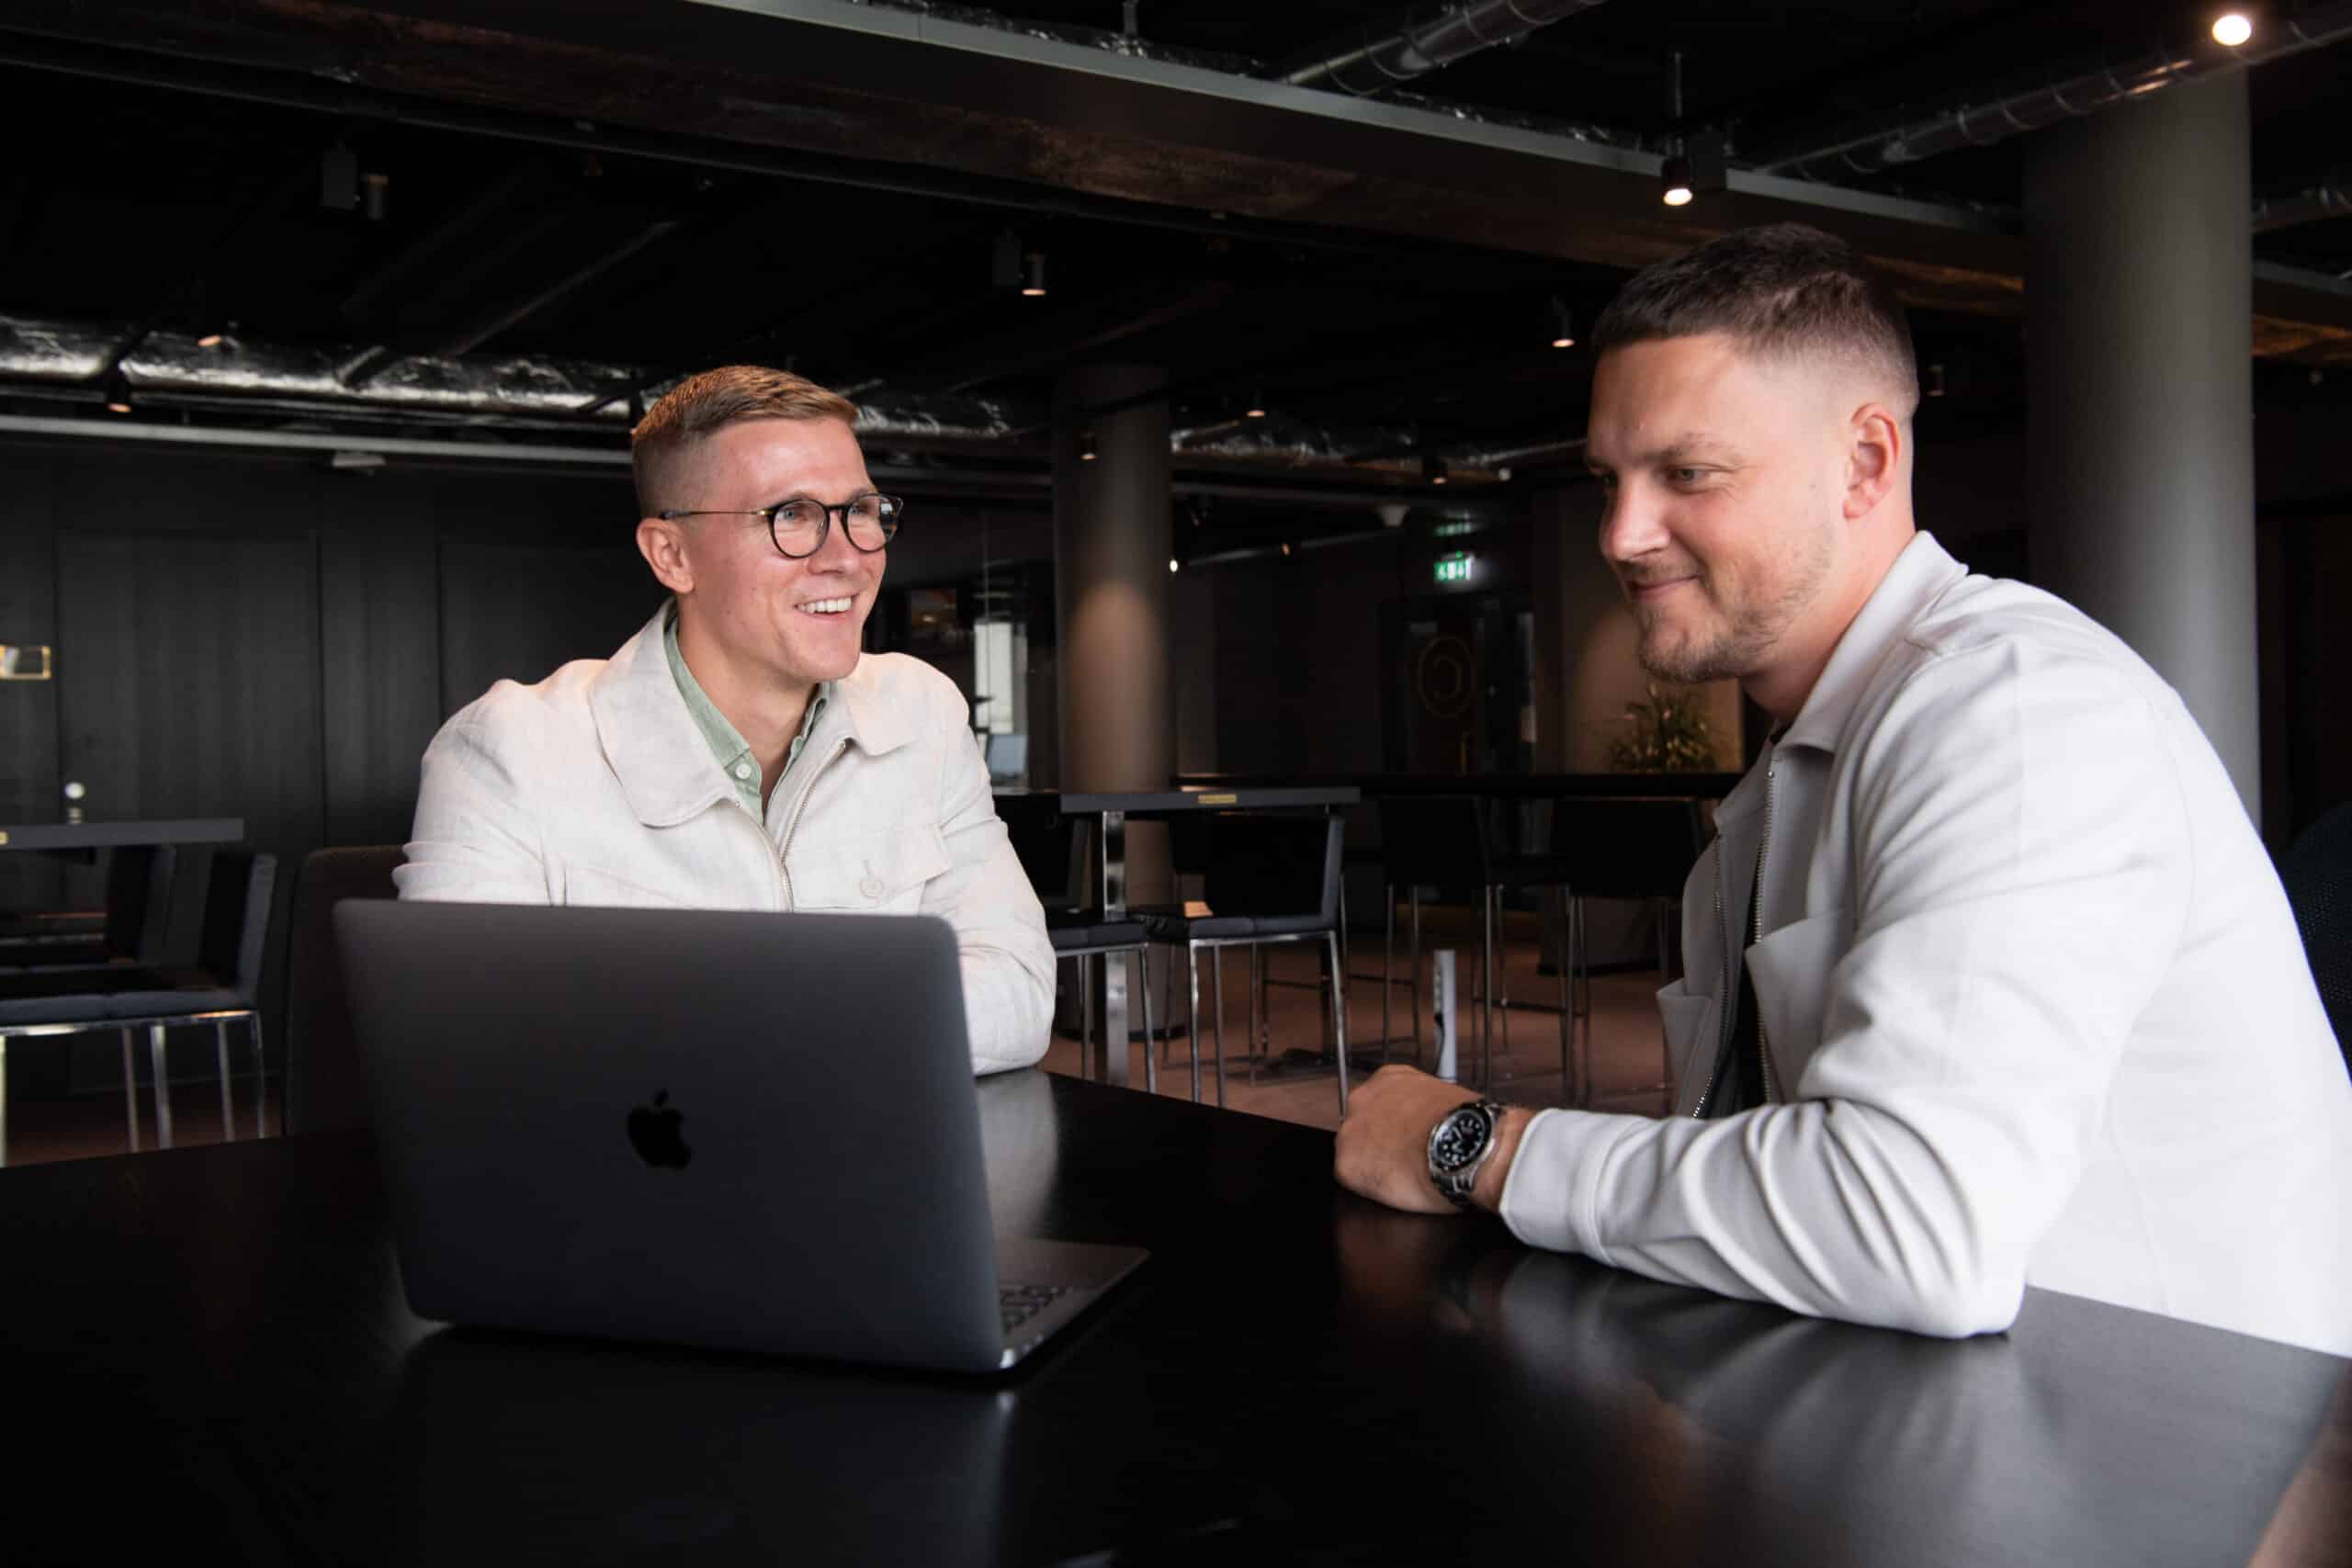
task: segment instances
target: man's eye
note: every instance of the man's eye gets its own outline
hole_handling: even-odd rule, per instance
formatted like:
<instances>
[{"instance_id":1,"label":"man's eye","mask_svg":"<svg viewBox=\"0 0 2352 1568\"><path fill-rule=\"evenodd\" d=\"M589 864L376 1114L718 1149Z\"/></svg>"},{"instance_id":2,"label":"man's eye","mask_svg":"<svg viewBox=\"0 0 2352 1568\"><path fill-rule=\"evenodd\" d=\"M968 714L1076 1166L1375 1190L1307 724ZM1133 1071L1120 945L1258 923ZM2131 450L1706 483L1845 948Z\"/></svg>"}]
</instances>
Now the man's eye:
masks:
<instances>
[{"instance_id":1,"label":"man's eye","mask_svg":"<svg viewBox=\"0 0 2352 1568\"><path fill-rule=\"evenodd\" d=\"M1695 484L1701 481L1704 476L1703 470L1690 467L1679 467L1668 469L1668 476L1671 483L1685 486Z\"/></svg>"},{"instance_id":2,"label":"man's eye","mask_svg":"<svg viewBox=\"0 0 2352 1568\"><path fill-rule=\"evenodd\" d=\"M797 501L780 506L776 514L779 522L789 525L812 527L822 514L822 508L811 502Z\"/></svg>"}]
</instances>

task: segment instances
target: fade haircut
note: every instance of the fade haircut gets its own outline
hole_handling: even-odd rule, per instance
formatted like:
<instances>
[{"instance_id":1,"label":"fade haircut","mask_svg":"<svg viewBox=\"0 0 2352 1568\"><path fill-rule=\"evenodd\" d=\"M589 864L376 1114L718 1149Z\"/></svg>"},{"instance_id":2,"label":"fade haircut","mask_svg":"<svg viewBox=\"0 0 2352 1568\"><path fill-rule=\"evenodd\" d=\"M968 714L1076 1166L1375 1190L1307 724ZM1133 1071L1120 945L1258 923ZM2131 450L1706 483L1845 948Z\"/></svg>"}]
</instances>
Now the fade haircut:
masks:
<instances>
[{"instance_id":1,"label":"fade haircut","mask_svg":"<svg viewBox=\"0 0 2352 1568\"><path fill-rule=\"evenodd\" d=\"M692 503L675 492L688 459L703 442L729 425L753 419L837 420L854 427L859 410L847 399L791 372L739 364L703 371L681 381L659 400L632 432L632 469L641 518Z\"/></svg>"},{"instance_id":2,"label":"fade haircut","mask_svg":"<svg viewBox=\"0 0 2352 1568\"><path fill-rule=\"evenodd\" d=\"M1729 334L1749 354L1765 358L1829 357L1865 367L1886 379L1906 423L1917 410L1919 392L1916 356L1905 312L1883 278L1844 242L1809 225L1785 222L1733 231L1674 258L1645 267L1627 283L1596 321L1592 338L1595 353L1642 342L1713 333Z\"/></svg>"}]
</instances>

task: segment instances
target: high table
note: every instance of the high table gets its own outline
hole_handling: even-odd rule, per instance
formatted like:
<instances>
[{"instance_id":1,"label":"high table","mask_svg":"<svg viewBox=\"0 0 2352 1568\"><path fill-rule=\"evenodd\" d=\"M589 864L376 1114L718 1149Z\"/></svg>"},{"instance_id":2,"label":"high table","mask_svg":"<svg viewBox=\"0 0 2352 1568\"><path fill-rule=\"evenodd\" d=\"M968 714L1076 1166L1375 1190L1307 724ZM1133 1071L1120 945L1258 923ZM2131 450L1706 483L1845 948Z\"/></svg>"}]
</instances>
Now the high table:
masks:
<instances>
[{"instance_id":1,"label":"high table","mask_svg":"<svg viewBox=\"0 0 2352 1568\"><path fill-rule=\"evenodd\" d=\"M814 1563L1518 1562L2152 1565L2344 1561L2352 1540L2352 1364L2312 1352L2038 1292L2009 1335L1955 1343L1803 1319L1521 1248L1492 1221L1396 1215L1334 1190L1328 1133L1030 1072L982 1083L982 1120L1000 1229L1151 1247L1154 1257L1088 1320L1004 1382L955 1379L429 1327L403 1307L369 1148L356 1138L296 1138L0 1170L0 1382L19 1430L0 1553L16 1565L161 1551L266 1563L724 1562ZM776 1194L778 1205L842 1201L842 1194Z\"/></svg>"},{"instance_id":2,"label":"high table","mask_svg":"<svg viewBox=\"0 0 2352 1568\"><path fill-rule=\"evenodd\" d=\"M1360 802L1362 792L1351 785L1182 788L1129 792L1035 790L1001 790L996 794L1051 804L1062 815L1094 815L1101 819L1101 863L1100 908L1105 919L1116 919L1126 910L1125 823L1130 819L1160 819L1201 811L1318 808L1328 811ZM1104 964L1102 1050L1097 1072L1100 1080L1124 1088L1129 1077L1126 1050L1128 1013L1126 974L1123 964Z\"/></svg>"},{"instance_id":3,"label":"high table","mask_svg":"<svg viewBox=\"0 0 2352 1568\"><path fill-rule=\"evenodd\" d=\"M82 823L52 822L0 822L0 850L38 851L53 853L87 853L100 849L164 844L231 843L243 840L245 825L241 818L149 820L106 820Z\"/></svg>"}]
</instances>

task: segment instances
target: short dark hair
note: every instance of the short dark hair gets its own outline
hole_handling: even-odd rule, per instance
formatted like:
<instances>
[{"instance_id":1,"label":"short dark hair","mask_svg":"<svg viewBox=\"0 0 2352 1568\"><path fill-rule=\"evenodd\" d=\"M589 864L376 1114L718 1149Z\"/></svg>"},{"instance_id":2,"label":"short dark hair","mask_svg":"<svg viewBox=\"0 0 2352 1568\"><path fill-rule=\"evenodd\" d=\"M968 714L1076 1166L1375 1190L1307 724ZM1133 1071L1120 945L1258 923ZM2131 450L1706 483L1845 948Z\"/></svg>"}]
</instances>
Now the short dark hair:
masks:
<instances>
[{"instance_id":1,"label":"short dark hair","mask_svg":"<svg viewBox=\"0 0 2352 1568\"><path fill-rule=\"evenodd\" d=\"M1844 241L1805 224L1785 222L1736 231L1635 274L1596 321L1591 341L1597 353L1645 341L1714 333L1727 333L1761 356L1833 355L1866 363L1888 375L1903 402L1902 416L1915 413L1919 397L1916 355L1905 311L1883 277Z\"/></svg>"},{"instance_id":2,"label":"short dark hair","mask_svg":"<svg viewBox=\"0 0 2352 1568\"><path fill-rule=\"evenodd\" d=\"M678 502L670 494L680 462L707 437L738 422L763 418L799 420L836 419L854 427L859 412L846 398L791 372L739 364L704 371L682 380L656 402L632 432L632 464L641 516L650 516Z\"/></svg>"}]
</instances>

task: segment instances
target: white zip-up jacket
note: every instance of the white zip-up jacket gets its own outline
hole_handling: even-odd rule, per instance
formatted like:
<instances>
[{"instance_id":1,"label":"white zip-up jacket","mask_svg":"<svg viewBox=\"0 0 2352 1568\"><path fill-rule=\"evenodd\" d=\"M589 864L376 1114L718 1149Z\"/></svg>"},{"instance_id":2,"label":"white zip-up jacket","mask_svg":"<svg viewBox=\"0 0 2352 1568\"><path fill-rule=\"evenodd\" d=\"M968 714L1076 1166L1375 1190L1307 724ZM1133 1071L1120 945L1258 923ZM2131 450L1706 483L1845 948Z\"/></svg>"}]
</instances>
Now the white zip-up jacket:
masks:
<instances>
[{"instance_id":1,"label":"white zip-up jacket","mask_svg":"<svg viewBox=\"0 0 2352 1568\"><path fill-rule=\"evenodd\" d=\"M1688 879L1683 908L1687 976L1658 995L1679 1097L1668 1120L1547 1111L1530 1122L1507 1183L1501 1213L1520 1238L1660 1278L1822 1315L1954 1337L2007 1328L2027 1284L2352 1355L2352 1090L2276 874L2222 764L2174 692L2116 637L2057 598L2014 582L1972 576L1924 533L1911 541L1842 639L1798 716L1718 810L1719 835ZM1698 1120L1723 1065L1760 851L1760 940L1748 951L1773 1103L1720 1121Z\"/></svg>"},{"instance_id":2,"label":"white zip-up jacket","mask_svg":"<svg viewBox=\"0 0 2352 1568\"><path fill-rule=\"evenodd\" d=\"M967 727L967 707L951 680L907 655L867 654L838 682L763 821L745 807L684 703L663 649L665 607L608 660L574 660L531 687L504 680L447 720L425 753L413 840L396 876L402 898L514 903L943 915L956 930L973 1067L982 1074L1035 1065L1048 1043L1055 961L1040 907L995 812L985 766Z\"/></svg>"}]
</instances>

